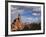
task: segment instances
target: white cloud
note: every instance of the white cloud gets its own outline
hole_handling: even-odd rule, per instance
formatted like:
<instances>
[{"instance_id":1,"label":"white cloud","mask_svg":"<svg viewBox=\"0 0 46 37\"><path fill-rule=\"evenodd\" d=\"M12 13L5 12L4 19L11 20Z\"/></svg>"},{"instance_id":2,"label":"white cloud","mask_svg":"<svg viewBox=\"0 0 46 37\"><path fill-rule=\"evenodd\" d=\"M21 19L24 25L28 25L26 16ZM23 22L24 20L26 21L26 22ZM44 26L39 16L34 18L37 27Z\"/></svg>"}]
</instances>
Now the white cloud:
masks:
<instances>
[{"instance_id":1,"label":"white cloud","mask_svg":"<svg viewBox=\"0 0 46 37\"><path fill-rule=\"evenodd\" d=\"M40 6L39 8L35 7L34 9L33 7L33 11L41 11L41 10Z\"/></svg>"},{"instance_id":2,"label":"white cloud","mask_svg":"<svg viewBox=\"0 0 46 37\"><path fill-rule=\"evenodd\" d=\"M11 7L11 10L16 10L18 8L15 8Z\"/></svg>"},{"instance_id":3,"label":"white cloud","mask_svg":"<svg viewBox=\"0 0 46 37\"><path fill-rule=\"evenodd\" d=\"M32 22L33 18L31 17L22 16L21 18L22 22L26 23L24 22L32 23L33 21Z\"/></svg>"},{"instance_id":4,"label":"white cloud","mask_svg":"<svg viewBox=\"0 0 46 37\"><path fill-rule=\"evenodd\" d=\"M32 13L32 15L37 16L41 15L39 14L41 13Z\"/></svg>"},{"instance_id":5,"label":"white cloud","mask_svg":"<svg viewBox=\"0 0 46 37\"><path fill-rule=\"evenodd\" d=\"M24 10L23 9L11 8L11 14L18 14L18 13L22 14Z\"/></svg>"},{"instance_id":6,"label":"white cloud","mask_svg":"<svg viewBox=\"0 0 46 37\"><path fill-rule=\"evenodd\" d=\"M21 10L17 10L18 13L23 14L23 10L24 11L22 8Z\"/></svg>"},{"instance_id":7,"label":"white cloud","mask_svg":"<svg viewBox=\"0 0 46 37\"><path fill-rule=\"evenodd\" d=\"M34 19L32 17L29 17L25 19L28 19L29 21L32 20Z\"/></svg>"}]
</instances>

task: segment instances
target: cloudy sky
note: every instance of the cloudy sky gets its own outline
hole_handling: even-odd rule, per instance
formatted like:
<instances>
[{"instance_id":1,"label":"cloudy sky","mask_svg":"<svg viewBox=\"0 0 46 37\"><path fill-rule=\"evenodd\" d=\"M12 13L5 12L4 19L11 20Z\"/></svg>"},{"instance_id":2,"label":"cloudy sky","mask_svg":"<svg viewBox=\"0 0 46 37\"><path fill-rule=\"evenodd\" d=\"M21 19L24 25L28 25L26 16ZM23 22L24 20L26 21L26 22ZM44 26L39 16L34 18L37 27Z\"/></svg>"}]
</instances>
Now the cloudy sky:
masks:
<instances>
[{"instance_id":1,"label":"cloudy sky","mask_svg":"<svg viewBox=\"0 0 46 37\"><path fill-rule=\"evenodd\" d=\"M18 13L20 14L21 18L20 18L23 23L30 22L28 23L36 22L40 22L41 18L41 7L39 6L23 6L11 5L11 21L13 21L16 17Z\"/></svg>"}]
</instances>

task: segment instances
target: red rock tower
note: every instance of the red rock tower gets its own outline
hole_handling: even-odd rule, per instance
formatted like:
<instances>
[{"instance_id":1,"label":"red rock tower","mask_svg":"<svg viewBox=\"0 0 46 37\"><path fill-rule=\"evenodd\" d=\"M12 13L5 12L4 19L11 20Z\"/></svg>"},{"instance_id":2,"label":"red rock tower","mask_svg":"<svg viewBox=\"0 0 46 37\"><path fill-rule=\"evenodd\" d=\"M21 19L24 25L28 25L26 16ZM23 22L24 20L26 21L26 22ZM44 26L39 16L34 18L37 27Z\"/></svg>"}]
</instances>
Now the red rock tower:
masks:
<instances>
[{"instance_id":1,"label":"red rock tower","mask_svg":"<svg viewBox=\"0 0 46 37\"><path fill-rule=\"evenodd\" d=\"M11 30L13 31L22 30L24 27L23 23L20 21L20 17L21 19L20 14L18 14L16 18L12 24L11 25Z\"/></svg>"}]
</instances>

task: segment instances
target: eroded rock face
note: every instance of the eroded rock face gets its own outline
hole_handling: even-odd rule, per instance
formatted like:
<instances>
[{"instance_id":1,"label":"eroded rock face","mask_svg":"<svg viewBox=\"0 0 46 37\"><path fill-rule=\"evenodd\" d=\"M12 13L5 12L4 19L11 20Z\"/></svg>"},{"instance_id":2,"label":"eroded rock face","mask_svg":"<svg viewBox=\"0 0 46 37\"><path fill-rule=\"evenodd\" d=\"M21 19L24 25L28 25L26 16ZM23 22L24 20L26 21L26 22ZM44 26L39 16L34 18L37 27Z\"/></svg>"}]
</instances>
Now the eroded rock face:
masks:
<instances>
[{"instance_id":1,"label":"eroded rock face","mask_svg":"<svg viewBox=\"0 0 46 37\"><path fill-rule=\"evenodd\" d=\"M24 26L20 21L16 20L17 21L13 23L15 24L11 24L11 28L13 31L22 30L23 30Z\"/></svg>"},{"instance_id":2,"label":"eroded rock face","mask_svg":"<svg viewBox=\"0 0 46 37\"><path fill-rule=\"evenodd\" d=\"M24 26L22 22L21 22L19 17L17 17L13 22L11 25L11 31L23 30Z\"/></svg>"}]
</instances>

